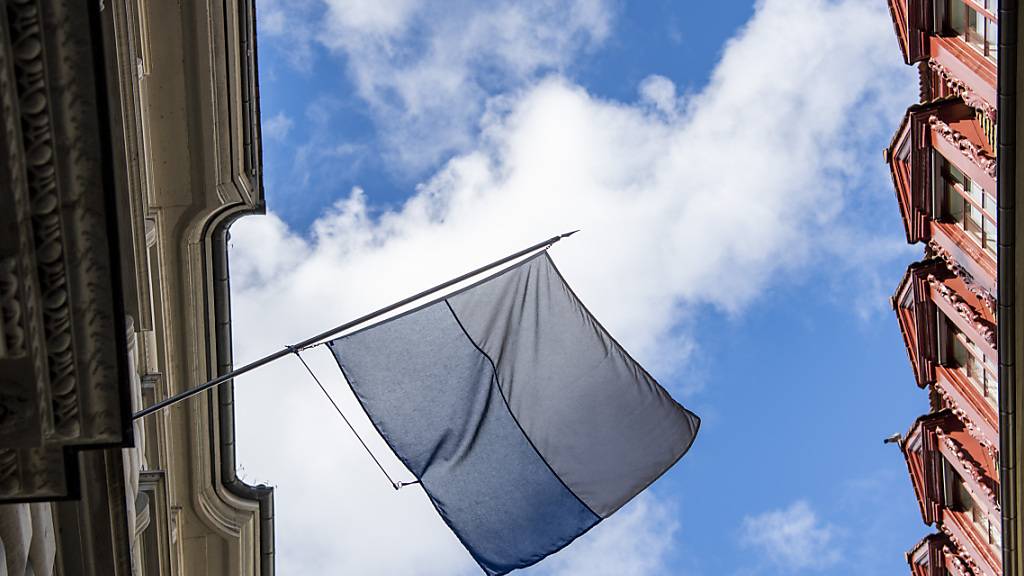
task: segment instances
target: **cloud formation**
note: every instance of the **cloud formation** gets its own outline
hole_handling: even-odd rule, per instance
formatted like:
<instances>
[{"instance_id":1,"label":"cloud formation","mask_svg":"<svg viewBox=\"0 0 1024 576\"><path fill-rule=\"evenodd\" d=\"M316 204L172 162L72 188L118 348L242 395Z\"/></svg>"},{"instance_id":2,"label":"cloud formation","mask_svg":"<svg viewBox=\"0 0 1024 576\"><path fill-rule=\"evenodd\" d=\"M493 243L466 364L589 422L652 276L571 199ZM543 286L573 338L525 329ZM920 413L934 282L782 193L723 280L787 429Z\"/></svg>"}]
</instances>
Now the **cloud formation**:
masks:
<instances>
[{"instance_id":1,"label":"cloud formation","mask_svg":"<svg viewBox=\"0 0 1024 576\"><path fill-rule=\"evenodd\" d=\"M290 131L294 123L290 117L282 111L262 121L262 134L264 138L281 141L285 139Z\"/></svg>"},{"instance_id":2,"label":"cloud formation","mask_svg":"<svg viewBox=\"0 0 1024 576\"><path fill-rule=\"evenodd\" d=\"M324 46L344 58L349 76L361 98L368 104L382 132L385 148L401 168L419 171L452 153L472 147L476 125L490 95L518 88L537 78L537 74L563 71L579 53L600 44L609 33L611 13L607 0L557 0L540 2L455 0L444 4L419 0L327 0L327 11L318 37Z\"/></svg>"},{"instance_id":3,"label":"cloud formation","mask_svg":"<svg viewBox=\"0 0 1024 576\"><path fill-rule=\"evenodd\" d=\"M544 51L511 56L488 52L476 59L462 39L495 35L495 46L504 46L501 30L526 32L529 19L510 9L459 20L458 35L416 3L400 2L390 11L343 12L358 5L331 8L332 26L353 26L353 33L382 51L365 57L403 74L365 79L366 98L377 98L417 130L417 114L428 120L445 101L423 89L447 78L438 71L453 62L452 95L467 90L487 106L454 113L453 126L473 117L480 123L460 141L466 151L442 165L403 206L382 211L359 188L324 212L307 234L290 229L273 215L241 221L233 227L232 273L237 361L246 361L556 233L582 227L583 233L555 247L553 256L580 296L616 337L675 394L685 390L686 357L699 347L687 323L704 306L738 314L782 275L825 255L840 258L856 249L817 251L844 228L838 220L877 161L877 119L891 116L894 101L911 99L892 92L908 75L893 48L886 7L870 0L764 0L750 23L730 42L707 88L681 101L669 79L654 76L639 86L635 104L602 100L557 73L508 92L504 80L489 80L563 65ZM416 487L393 493L295 363L279 363L237 381L239 454L250 473L278 485L278 552L284 572L443 575L472 571L472 564ZM671 500L664 497L634 506L605 531L597 530L573 546L596 551L613 539L621 556L608 562L638 576L663 573L658 561L645 562L641 555L671 544L674 530L659 531ZM566 41L554 31L532 30L567 54L608 32L588 2L576 2L578 16L558 25L579 30ZM329 357L318 350L309 355L314 368L334 388L348 414L359 414ZM537 568L565 573L590 561L569 552ZM378 455L389 452L362 419L358 423ZM402 468L389 456L390 470Z\"/></svg>"},{"instance_id":4,"label":"cloud formation","mask_svg":"<svg viewBox=\"0 0 1024 576\"><path fill-rule=\"evenodd\" d=\"M528 574L555 576L651 576L671 573L679 574L667 565L667 556L680 526L670 501L660 500L649 494L640 497L596 527L582 539Z\"/></svg>"},{"instance_id":5,"label":"cloud formation","mask_svg":"<svg viewBox=\"0 0 1024 576\"><path fill-rule=\"evenodd\" d=\"M822 523L807 501L797 501L787 508L768 512L744 518L741 533L741 542L746 546L755 549L760 555L781 568L791 571L828 568L841 560L841 553L835 542L835 528L827 523Z\"/></svg>"},{"instance_id":6,"label":"cloud formation","mask_svg":"<svg viewBox=\"0 0 1024 576\"><path fill-rule=\"evenodd\" d=\"M301 72L308 74L312 72L315 61L315 40L321 15L324 10L321 0L257 0L258 33L261 41L276 41L287 48L278 51L291 67Z\"/></svg>"}]
</instances>

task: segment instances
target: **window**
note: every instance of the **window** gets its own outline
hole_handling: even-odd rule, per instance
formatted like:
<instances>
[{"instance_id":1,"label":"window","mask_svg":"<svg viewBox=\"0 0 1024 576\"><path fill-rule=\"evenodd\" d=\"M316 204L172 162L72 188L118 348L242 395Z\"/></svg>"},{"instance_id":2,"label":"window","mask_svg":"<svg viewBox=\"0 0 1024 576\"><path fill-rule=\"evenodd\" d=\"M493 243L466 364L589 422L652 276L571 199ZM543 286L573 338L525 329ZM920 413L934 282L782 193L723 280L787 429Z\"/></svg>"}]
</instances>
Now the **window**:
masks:
<instances>
[{"instance_id":1,"label":"window","mask_svg":"<svg viewBox=\"0 0 1024 576\"><path fill-rule=\"evenodd\" d=\"M940 184L938 202L941 212L940 217L954 222L971 237L995 259L997 255L997 214L995 197L989 192L983 189L955 166L936 152L935 160L939 168L938 173Z\"/></svg>"},{"instance_id":2,"label":"window","mask_svg":"<svg viewBox=\"0 0 1024 576\"><path fill-rule=\"evenodd\" d=\"M969 45L993 62L997 61L997 23L995 17L998 7L997 0L947 0L948 20L948 26L951 31L961 38Z\"/></svg>"},{"instance_id":3,"label":"window","mask_svg":"<svg viewBox=\"0 0 1024 576\"><path fill-rule=\"evenodd\" d=\"M956 495L958 508L969 517L979 533L986 541L990 545L999 551L1001 547L1001 534L998 526L977 503L963 480L958 476Z\"/></svg>"},{"instance_id":4,"label":"window","mask_svg":"<svg viewBox=\"0 0 1024 576\"><path fill-rule=\"evenodd\" d=\"M969 518L974 525L977 533L991 546L997 551L1001 550L1002 543L1000 530L998 524L986 514L985 510L977 503L974 496L964 480L948 461L942 459L942 475L943 495L946 507L953 511L960 512Z\"/></svg>"},{"instance_id":5,"label":"window","mask_svg":"<svg viewBox=\"0 0 1024 576\"><path fill-rule=\"evenodd\" d=\"M998 385L996 365L984 355L978 346L968 339L966 335L947 318L942 316L946 325L945 332L946 348L948 363L962 372L977 390L993 408L998 409Z\"/></svg>"},{"instance_id":6,"label":"window","mask_svg":"<svg viewBox=\"0 0 1024 576\"><path fill-rule=\"evenodd\" d=\"M903 309L913 313L915 308L914 293L911 288L907 288L903 293L900 299L900 307Z\"/></svg>"}]
</instances>

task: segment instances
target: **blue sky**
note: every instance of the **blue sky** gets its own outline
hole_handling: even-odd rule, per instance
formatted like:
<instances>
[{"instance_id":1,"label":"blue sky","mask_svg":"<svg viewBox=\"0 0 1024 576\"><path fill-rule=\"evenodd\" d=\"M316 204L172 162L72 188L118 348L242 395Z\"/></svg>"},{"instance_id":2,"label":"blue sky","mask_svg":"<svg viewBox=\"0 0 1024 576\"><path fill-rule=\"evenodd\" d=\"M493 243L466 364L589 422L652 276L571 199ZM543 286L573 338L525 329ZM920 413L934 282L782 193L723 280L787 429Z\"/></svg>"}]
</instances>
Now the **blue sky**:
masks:
<instances>
[{"instance_id":1,"label":"blue sky","mask_svg":"<svg viewBox=\"0 0 1024 576\"><path fill-rule=\"evenodd\" d=\"M916 388L887 297L920 249L904 246L897 206L880 153L917 88L913 71L903 66L883 2L864 0L701 4L696 10L665 1L626 4L609 0L552 0L545 2L259 1L260 63L267 217L245 219L233 228L232 265L237 363L245 361L519 247L571 228L585 231L555 248L552 254L589 307L677 398L704 418L702 431L690 454L640 499L568 549L528 571L532 574L686 575L885 574L906 572L904 552L925 533L900 452L880 441L928 409L926 394ZM415 488L393 493L295 363L283 362L237 381L239 453L243 477L276 485L278 569L284 574L475 574L474 566ZM313 350L310 362L353 415L359 415L329 357Z\"/></svg>"}]
</instances>

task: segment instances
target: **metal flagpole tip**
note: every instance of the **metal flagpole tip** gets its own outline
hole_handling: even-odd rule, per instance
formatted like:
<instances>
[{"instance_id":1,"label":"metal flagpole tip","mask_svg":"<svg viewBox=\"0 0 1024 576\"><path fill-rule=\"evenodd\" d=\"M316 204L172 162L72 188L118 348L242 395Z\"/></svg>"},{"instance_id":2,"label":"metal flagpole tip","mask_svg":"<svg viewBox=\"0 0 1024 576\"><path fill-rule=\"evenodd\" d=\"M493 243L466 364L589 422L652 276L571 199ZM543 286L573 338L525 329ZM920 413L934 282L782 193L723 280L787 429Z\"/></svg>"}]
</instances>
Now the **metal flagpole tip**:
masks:
<instances>
[{"instance_id":1,"label":"metal flagpole tip","mask_svg":"<svg viewBox=\"0 0 1024 576\"><path fill-rule=\"evenodd\" d=\"M551 239L547 241L547 247L549 247L563 239L571 236L575 234L581 230L577 229L566 233L560 234L551 238Z\"/></svg>"}]
</instances>

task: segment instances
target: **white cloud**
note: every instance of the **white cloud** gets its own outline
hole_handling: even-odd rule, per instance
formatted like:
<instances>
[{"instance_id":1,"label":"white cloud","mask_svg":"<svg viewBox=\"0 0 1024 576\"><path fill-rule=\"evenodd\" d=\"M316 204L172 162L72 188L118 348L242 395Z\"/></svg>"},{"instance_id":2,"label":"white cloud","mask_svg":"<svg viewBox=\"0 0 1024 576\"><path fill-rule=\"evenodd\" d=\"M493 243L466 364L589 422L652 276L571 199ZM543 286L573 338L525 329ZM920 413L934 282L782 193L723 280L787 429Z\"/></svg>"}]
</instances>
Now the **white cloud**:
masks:
<instances>
[{"instance_id":1,"label":"white cloud","mask_svg":"<svg viewBox=\"0 0 1024 576\"><path fill-rule=\"evenodd\" d=\"M480 139L424 182L404 207L382 212L358 189L326 211L306 237L291 230L274 216L246 219L233 227L232 271L237 362L244 362L543 238L578 227L584 232L556 246L554 257L583 300L620 340L677 394L684 386L673 377L698 344L689 333L688 318L703 305L738 313L781 275L838 250L815 251L843 228L839 217L863 180L860 173L878 173L878 132L864 127L892 116L894 98L910 101L913 83L894 49L886 7L870 0L808 1L767 0L759 4L753 21L730 43L708 87L664 114L674 90L662 79L646 83L646 100L632 104L600 100L562 76L553 76L491 101L480 125ZM237 381L239 456L252 475L277 482L277 544L283 572L319 573L327 566L338 573L441 575L473 570L471 562L415 487L394 494L294 362L276 364ZM311 353L313 367L338 390L349 414L359 414L328 355ZM412 115L442 104L420 90L437 80L427 73L393 104L396 109L424 97ZM632 530L641 536L656 533L663 520L648 507ZM455 91L482 84L475 63L460 72ZM393 29L405 30L422 13L411 10L405 22L376 22L386 39ZM497 21L487 20L480 31L469 30L476 21L454 18L470 37L501 29ZM426 26L433 43L447 38L463 51L462 35L436 36L435 24ZM645 567L625 542L620 565ZM388 453L364 420L359 421L378 455ZM604 546L600 530L573 547ZM412 58L408 70L420 69L416 55L394 54L395 61ZM448 47L429 45L425 53L447 53ZM559 557L541 568L573 564ZM389 469L402 468L389 456Z\"/></svg>"},{"instance_id":2,"label":"white cloud","mask_svg":"<svg viewBox=\"0 0 1024 576\"><path fill-rule=\"evenodd\" d=\"M639 86L639 92L642 99L667 116L675 116L678 108L678 100L676 94L676 88L673 82L669 79L663 76L657 75L651 75L644 79Z\"/></svg>"},{"instance_id":3,"label":"white cloud","mask_svg":"<svg viewBox=\"0 0 1024 576\"><path fill-rule=\"evenodd\" d=\"M755 548L761 555L777 565L790 571L828 568L841 560L841 554L835 543L835 528L828 524L820 522L818 516L806 501L798 501L787 508L744 518L741 531L741 543L748 547Z\"/></svg>"},{"instance_id":4,"label":"white cloud","mask_svg":"<svg viewBox=\"0 0 1024 576\"><path fill-rule=\"evenodd\" d=\"M278 570L283 574L332 574L438 576L473 574L475 565L441 521L418 486L395 491L372 462L297 361L289 359L268 366L257 375L237 381L235 397L246 404L235 413L238 429L247 446L239 446L239 455L248 475L275 484L275 532ZM370 426L340 379L337 368L327 355L314 351L305 356L389 471L404 470ZM277 343L292 341L295 335L293 326L282 325L283 330L266 338ZM401 479L410 480L408 473L397 472ZM277 317L282 312L275 308L267 311Z\"/></svg>"},{"instance_id":5,"label":"white cloud","mask_svg":"<svg viewBox=\"0 0 1024 576\"><path fill-rule=\"evenodd\" d=\"M367 103L383 133L383 141L393 160L414 171L429 167L449 153L465 150L472 145L475 125L490 95L522 86L539 72L563 70L579 52L598 44L608 35L610 12L605 0L495 1L457 0L443 4L412 0L371 1L327 0L328 9L319 38L327 47L344 56L350 76L359 94Z\"/></svg>"},{"instance_id":6,"label":"white cloud","mask_svg":"<svg viewBox=\"0 0 1024 576\"><path fill-rule=\"evenodd\" d=\"M265 119L262 122L262 133L265 138L272 140L284 140L287 136L293 126L293 121L285 112L280 112L275 115Z\"/></svg>"},{"instance_id":7,"label":"white cloud","mask_svg":"<svg viewBox=\"0 0 1024 576\"><path fill-rule=\"evenodd\" d=\"M277 53L295 69L305 73L311 73L315 60L315 50L314 45L318 21L323 10L321 0L257 0L258 33L260 42L274 42L277 46Z\"/></svg>"},{"instance_id":8,"label":"white cloud","mask_svg":"<svg viewBox=\"0 0 1024 576\"><path fill-rule=\"evenodd\" d=\"M362 35L383 37L402 32L410 18L423 4L418 0L341 0L337 1L327 0L329 24L328 33L356 33ZM331 45L344 44L344 40L330 36L325 41Z\"/></svg>"},{"instance_id":9,"label":"white cloud","mask_svg":"<svg viewBox=\"0 0 1024 576\"><path fill-rule=\"evenodd\" d=\"M675 507L662 501L651 495L644 495L596 527L582 540L528 573L549 576L658 576L670 573L681 576L679 572L667 566L667 557L679 528L679 522L675 516Z\"/></svg>"}]
</instances>

